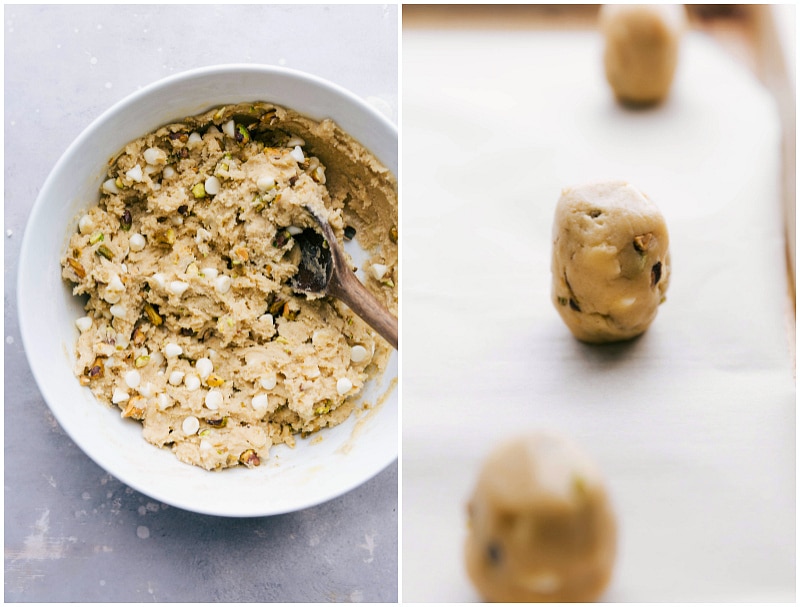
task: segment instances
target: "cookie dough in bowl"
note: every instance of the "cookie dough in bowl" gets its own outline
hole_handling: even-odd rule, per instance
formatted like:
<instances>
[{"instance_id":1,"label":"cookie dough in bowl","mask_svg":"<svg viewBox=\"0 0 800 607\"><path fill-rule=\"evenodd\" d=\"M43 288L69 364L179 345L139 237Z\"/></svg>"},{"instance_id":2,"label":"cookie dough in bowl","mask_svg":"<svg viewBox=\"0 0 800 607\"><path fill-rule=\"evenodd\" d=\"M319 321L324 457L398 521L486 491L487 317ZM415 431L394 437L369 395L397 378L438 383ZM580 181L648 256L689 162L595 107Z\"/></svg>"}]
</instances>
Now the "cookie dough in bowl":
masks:
<instances>
[{"instance_id":1,"label":"cookie dough in bowl","mask_svg":"<svg viewBox=\"0 0 800 607\"><path fill-rule=\"evenodd\" d=\"M274 443L294 444L294 434L307 434L345 420L353 411L353 400L369 377L384 370L391 349L348 309L337 301L295 295L287 283L297 270L299 251L292 237L314 223L304 206L324 210L340 239L359 234L379 249L371 260L368 287L396 314L396 184L388 170L330 121L318 123L271 103L256 102L216 108L161 128L127 145L110 166L99 203L82 215L62 261L64 278L74 285L74 295L87 295L87 315L78 319L76 375L102 402L119 406L122 416L142 421L144 437L156 446L171 448L180 460L211 470L237 465L258 466ZM358 212L373 204L383 208L381 220L359 225ZM328 182L328 173L344 172L347 178ZM329 171L317 153L336 161ZM356 171L345 165L359 163L365 168Z\"/></svg>"},{"instance_id":2,"label":"cookie dough in bowl","mask_svg":"<svg viewBox=\"0 0 800 607\"><path fill-rule=\"evenodd\" d=\"M484 600L494 602L587 602L597 599L609 582L616 555L616 519L601 476L595 464L572 442L556 434L540 432L517 437L498 446L485 461L468 505L469 529L465 549L467 573Z\"/></svg>"},{"instance_id":3,"label":"cookie dough in bowl","mask_svg":"<svg viewBox=\"0 0 800 607\"><path fill-rule=\"evenodd\" d=\"M669 239L665 219L656 205L643 193L624 180L592 183L564 190L557 204L553 229L552 276L552 300L557 310L575 337L584 342L599 343L627 340L642 334L655 318L659 305L664 301L670 277Z\"/></svg>"},{"instance_id":4,"label":"cookie dough in bowl","mask_svg":"<svg viewBox=\"0 0 800 607\"><path fill-rule=\"evenodd\" d=\"M283 277L293 263L293 231L312 225L289 205L320 193L359 278L392 310L396 289L396 197L381 198L379 183L393 184L397 169L397 128L365 101L327 81L289 69L251 64L206 67L171 76L142 88L101 115L69 146L43 185L30 215L20 251L18 297L21 335L34 378L57 423L90 458L116 478L153 499L190 511L223 516L260 516L295 511L339 496L378 474L397 458L397 354L369 330L375 351L347 322L349 311L324 298L283 301ZM144 439L139 396L160 416L176 408L175 403L160 411L160 392L192 410L179 423L147 425L147 434L187 436L180 460L169 441L160 449ZM105 327L108 344L110 365L83 364L75 345ZM158 152L163 140L127 147L174 123L192 128L176 130L175 150L165 147L166 163ZM168 203L142 192L158 183L166 194L163 171L171 165L166 178L192 184ZM274 108L282 122L271 141L249 112L253 105L257 113ZM271 166L281 200L269 207L269 181L256 179L250 165ZM73 295L77 274L64 279L71 257L86 274L85 294ZM225 107L213 132L193 121ZM254 154L249 165L245 147L261 144L279 151L274 156ZM227 176L213 171L229 152L232 159L243 152ZM315 328L315 315L331 302L334 306L324 329ZM319 382L333 402L320 402L305 381ZM314 347L309 364L294 368L288 361ZM204 137L215 138L224 150L211 167L213 143ZM240 221L260 206L255 196L262 195L261 219ZM259 230L275 221L274 238L260 238ZM234 430L223 445L200 443ZM96 386L84 385L88 373L104 375ZM253 192L249 198L232 205L234 194ZM178 146L193 147L178 161ZM240 365L223 359L235 351ZM261 416L258 422L232 414ZM208 240L201 229L222 237ZM71 247L72 238L79 239L79 252ZM253 137L248 142L238 123ZM198 455L198 465L186 464Z\"/></svg>"}]
</instances>

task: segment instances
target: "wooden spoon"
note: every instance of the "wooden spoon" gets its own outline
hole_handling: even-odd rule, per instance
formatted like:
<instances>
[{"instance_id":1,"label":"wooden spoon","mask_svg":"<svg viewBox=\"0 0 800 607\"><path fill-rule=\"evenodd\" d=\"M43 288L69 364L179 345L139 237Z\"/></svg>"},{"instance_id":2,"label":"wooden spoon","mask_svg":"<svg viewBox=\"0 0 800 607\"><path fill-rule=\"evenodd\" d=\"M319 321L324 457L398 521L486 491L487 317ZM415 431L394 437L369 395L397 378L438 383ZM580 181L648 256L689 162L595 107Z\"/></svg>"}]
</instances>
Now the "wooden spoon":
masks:
<instances>
[{"instance_id":1,"label":"wooden spoon","mask_svg":"<svg viewBox=\"0 0 800 607\"><path fill-rule=\"evenodd\" d=\"M288 283L295 292L316 295L329 295L337 298L345 304L396 349L398 348L398 321L359 280L350 268L344 253L337 240L329 223L308 207L303 207L314 218L322 233L308 227L294 237L295 242L300 246L301 256L297 272Z\"/></svg>"}]
</instances>

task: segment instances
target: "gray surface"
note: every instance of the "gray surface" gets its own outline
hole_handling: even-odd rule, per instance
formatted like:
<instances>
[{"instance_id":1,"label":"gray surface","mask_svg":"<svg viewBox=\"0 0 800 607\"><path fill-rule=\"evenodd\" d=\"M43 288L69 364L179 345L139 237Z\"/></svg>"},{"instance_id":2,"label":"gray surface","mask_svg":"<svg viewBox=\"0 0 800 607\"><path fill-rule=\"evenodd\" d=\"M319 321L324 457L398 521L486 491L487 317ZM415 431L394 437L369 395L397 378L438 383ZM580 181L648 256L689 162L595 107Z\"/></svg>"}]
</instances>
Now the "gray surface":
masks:
<instances>
[{"instance_id":1,"label":"gray surface","mask_svg":"<svg viewBox=\"0 0 800 607\"><path fill-rule=\"evenodd\" d=\"M66 147L100 113L141 86L185 69L220 63L271 63L303 70L335 82L372 102L395 121L397 116L397 6L6 6L4 11L5 45L5 297L5 601L308 601L397 601L397 463L344 497L298 513L258 519L227 519L198 515L160 504L109 476L80 451L58 426L36 387L23 352L18 329L15 287L19 249L27 218L41 185Z\"/></svg>"}]
</instances>

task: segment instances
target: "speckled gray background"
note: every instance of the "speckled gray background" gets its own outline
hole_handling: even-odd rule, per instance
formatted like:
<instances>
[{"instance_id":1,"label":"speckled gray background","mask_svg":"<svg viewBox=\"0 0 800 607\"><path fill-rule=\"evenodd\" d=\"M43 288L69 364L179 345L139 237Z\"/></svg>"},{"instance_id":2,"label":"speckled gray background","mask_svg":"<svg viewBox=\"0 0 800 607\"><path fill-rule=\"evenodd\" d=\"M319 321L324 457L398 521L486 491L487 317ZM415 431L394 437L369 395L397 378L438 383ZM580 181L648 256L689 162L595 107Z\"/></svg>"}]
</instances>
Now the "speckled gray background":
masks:
<instances>
[{"instance_id":1,"label":"speckled gray background","mask_svg":"<svg viewBox=\"0 0 800 607\"><path fill-rule=\"evenodd\" d=\"M18 330L15 287L19 249L26 222L37 193L58 158L77 135L104 110L138 88L170 74L203 65L246 62L278 64L310 72L351 89L396 121L398 101L398 18L396 5L246 6L21 6L4 7L5 61L4 323L5 355L5 602L170 602L174 601L255 602L397 602L397 522L398 476L396 463L356 490L323 505L292 514L256 519L226 519L193 514L158 503L117 481L92 462L60 429L36 387L23 352Z\"/></svg>"}]
</instances>

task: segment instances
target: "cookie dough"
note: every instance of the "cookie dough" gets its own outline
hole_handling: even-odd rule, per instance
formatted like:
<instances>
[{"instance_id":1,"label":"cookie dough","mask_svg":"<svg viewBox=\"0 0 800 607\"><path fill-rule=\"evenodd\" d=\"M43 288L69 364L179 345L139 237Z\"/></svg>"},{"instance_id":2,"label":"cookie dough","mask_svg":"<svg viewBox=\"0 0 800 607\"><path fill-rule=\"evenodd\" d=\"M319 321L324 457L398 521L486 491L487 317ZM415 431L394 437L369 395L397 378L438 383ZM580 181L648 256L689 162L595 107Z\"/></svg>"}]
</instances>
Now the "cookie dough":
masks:
<instances>
[{"instance_id":1,"label":"cookie dough","mask_svg":"<svg viewBox=\"0 0 800 607\"><path fill-rule=\"evenodd\" d=\"M655 317L659 306L664 300L670 277L669 238L664 218L658 208L647 196L626 181L609 181L589 184L564 190L557 204L553 229L552 277L552 300L562 318L577 339L585 342L600 343L627 340L644 333Z\"/></svg>"},{"instance_id":2,"label":"cookie dough","mask_svg":"<svg viewBox=\"0 0 800 607\"><path fill-rule=\"evenodd\" d=\"M619 101L631 105L650 105L662 101L669 92L677 64L681 37L686 26L686 15L683 5L604 5L600 12L600 27L605 40L604 60L606 77Z\"/></svg>"},{"instance_id":3,"label":"cookie dough","mask_svg":"<svg viewBox=\"0 0 800 607\"><path fill-rule=\"evenodd\" d=\"M595 465L573 443L553 434L537 433L518 438L500 446L485 462L468 506L469 532L465 548L466 567L470 578L484 599L491 602L586 602L595 600L608 584L612 572L616 549L616 522L602 479Z\"/></svg>"},{"instance_id":4,"label":"cookie dough","mask_svg":"<svg viewBox=\"0 0 800 607\"><path fill-rule=\"evenodd\" d=\"M391 312L397 314L397 184L393 175L371 154L329 120L316 122L285 108L259 102L217 108L163 127L127 145L109 164L99 201L80 218L62 259L62 275L85 300L86 315L78 320L75 374L103 402L119 407L122 417L140 421L146 441L171 449L180 460L212 471L236 465L256 466L268 456L270 447L342 422L353 412L355 400L368 380L384 370L392 349L344 305L329 298L308 298L293 294L286 281L296 272L299 253L292 236L315 224L302 206L323 207L339 241L355 238L369 254L366 270L378 265L382 274L365 271L366 285Z\"/></svg>"}]
</instances>

